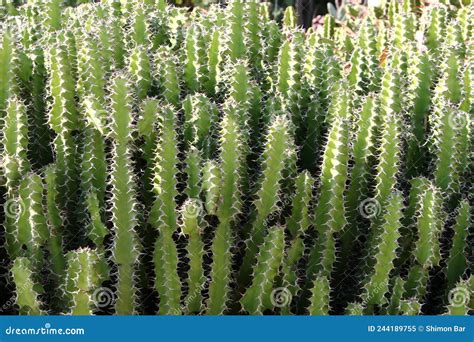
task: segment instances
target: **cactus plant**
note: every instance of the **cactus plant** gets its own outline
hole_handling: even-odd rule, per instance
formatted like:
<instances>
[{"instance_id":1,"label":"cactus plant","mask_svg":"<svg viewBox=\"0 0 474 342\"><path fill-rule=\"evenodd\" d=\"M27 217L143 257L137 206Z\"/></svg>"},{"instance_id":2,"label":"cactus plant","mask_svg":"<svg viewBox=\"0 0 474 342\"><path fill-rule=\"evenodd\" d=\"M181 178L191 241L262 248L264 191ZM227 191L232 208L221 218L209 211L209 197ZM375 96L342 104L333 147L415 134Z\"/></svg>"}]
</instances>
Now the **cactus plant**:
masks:
<instances>
[{"instance_id":1,"label":"cactus plant","mask_svg":"<svg viewBox=\"0 0 474 342\"><path fill-rule=\"evenodd\" d=\"M233 0L227 6L211 5L207 11L171 6L165 1L50 1L15 1L1 11L0 42L0 190L4 196L4 220L0 228L9 269L16 301L14 311L20 314L247 314L351 314L468 314L472 308L472 169L473 87L472 7L447 2L419 7L411 1L390 1L370 10L344 2L329 6L330 13L304 33L291 6L286 9L281 22L274 19L266 2ZM103 290L109 295L105 307L100 301Z\"/></svg>"}]
</instances>

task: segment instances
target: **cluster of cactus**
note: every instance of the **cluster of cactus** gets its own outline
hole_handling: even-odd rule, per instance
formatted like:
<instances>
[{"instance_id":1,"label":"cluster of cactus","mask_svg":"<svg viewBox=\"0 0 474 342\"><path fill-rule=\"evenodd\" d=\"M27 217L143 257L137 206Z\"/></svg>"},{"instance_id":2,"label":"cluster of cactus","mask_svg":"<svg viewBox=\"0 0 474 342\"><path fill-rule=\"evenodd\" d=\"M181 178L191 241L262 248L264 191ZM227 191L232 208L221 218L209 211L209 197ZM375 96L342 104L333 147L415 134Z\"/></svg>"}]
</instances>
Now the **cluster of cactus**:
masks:
<instances>
[{"instance_id":1,"label":"cluster of cactus","mask_svg":"<svg viewBox=\"0 0 474 342\"><path fill-rule=\"evenodd\" d=\"M164 0L86 2L71 8L59 0L48 0L7 7L1 14L0 39L1 192L4 217L0 245L6 261L2 266L3 289L17 300L10 313L31 314L243 314L406 314L466 314L473 309L472 243L471 216L473 190L472 135L474 107L474 8L444 4L419 8L412 0L394 1L351 22L355 32L326 15L323 26L305 32L297 26L292 7L287 8L281 24L271 19L268 2L231 0L225 7L214 5L207 11L169 7Z\"/></svg>"}]
</instances>

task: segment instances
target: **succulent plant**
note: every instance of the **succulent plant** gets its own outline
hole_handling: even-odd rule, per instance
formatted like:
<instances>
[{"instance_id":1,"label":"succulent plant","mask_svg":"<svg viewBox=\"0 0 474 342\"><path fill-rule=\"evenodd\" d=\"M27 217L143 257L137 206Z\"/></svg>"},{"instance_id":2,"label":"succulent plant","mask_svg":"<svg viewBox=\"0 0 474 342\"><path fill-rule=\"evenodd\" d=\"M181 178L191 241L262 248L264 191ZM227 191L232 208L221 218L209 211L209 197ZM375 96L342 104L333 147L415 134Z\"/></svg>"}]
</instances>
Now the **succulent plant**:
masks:
<instances>
[{"instance_id":1,"label":"succulent plant","mask_svg":"<svg viewBox=\"0 0 474 342\"><path fill-rule=\"evenodd\" d=\"M211 5L208 12L170 6L164 1L81 1L70 7L58 0L11 5L1 13L0 38L0 188L3 195L4 221L0 232L10 272L0 275L11 283L16 300L14 311L20 314L190 314L349 314L472 314L472 162L473 94L472 7L441 4L416 9L410 1L384 1L365 11L350 2L331 6L320 27L303 32L291 7L287 7L281 23L272 19L267 3L233 0L226 6Z\"/></svg>"}]
</instances>

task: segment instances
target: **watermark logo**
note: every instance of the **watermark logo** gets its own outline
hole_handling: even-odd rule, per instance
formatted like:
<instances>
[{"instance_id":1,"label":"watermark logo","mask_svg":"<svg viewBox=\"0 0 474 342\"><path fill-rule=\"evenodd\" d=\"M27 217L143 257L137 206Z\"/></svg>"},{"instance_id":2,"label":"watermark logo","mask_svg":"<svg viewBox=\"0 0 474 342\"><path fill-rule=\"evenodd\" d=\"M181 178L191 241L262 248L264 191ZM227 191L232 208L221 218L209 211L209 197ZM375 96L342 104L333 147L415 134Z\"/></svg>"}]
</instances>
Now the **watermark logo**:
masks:
<instances>
[{"instance_id":1,"label":"watermark logo","mask_svg":"<svg viewBox=\"0 0 474 342\"><path fill-rule=\"evenodd\" d=\"M367 198L360 203L359 207L359 211L362 216L363 217L368 219L373 218L379 215L381 211L381 207L379 202L376 199L372 198Z\"/></svg>"},{"instance_id":2,"label":"watermark logo","mask_svg":"<svg viewBox=\"0 0 474 342\"><path fill-rule=\"evenodd\" d=\"M19 216L25 209L25 205L22 200L16 199L10 199L5 202L4 208L5 216L9 218L13 219Z\"/></svg>"},{"instance_id":3,"label":"watermark logo","mask_svg":"<svg viewBox=\"0 0 474 342\"><path fill-rule=\"evenodd\" d=\"M5 329L5 334L8 335L85 335L85 329L81 328L55 328L48 322L41 327L36 328L32 327L26 328L18 328L10 326Z\"/></svg>"},{"instance_id":4,"label":"watermark logo","mask_svg":"<svg viewBox=\"0 0 474 342\"><path fill-rule=\"evenodd\" d=\"M450 304L454 307L461 307L467 304L469 300L470 296L468 289L467 289L463 287L457 287L452 289L449 293L448 298Z\"/></svg>"},{"instance_id":5,"label":"watermark logo","mask_svg":"<svg viewBox=\"0 0 474 342\"><path fill-rule=\"evenodd\" d=\"M92 298L95 304L98 308L102 308L110 306L115 300L115 294L110 288L106 287L98 287L94 292L92 296Z\"/></svg>"},{"instance_id":6,"label":"watermark logo","mask_svg":"<svg viewBox=\"0 0 474 342\"><path fill-rule=\"evenodd\" d=\"M456 130L458 130L462 129L468 124L468 120L467 113L466 113L462 111L454 111L450 113L449 118L448 117L450 127Z\"/></svg>"},{"instance_id":7,"label":"watermark logo","mask_svg":"<svg viewBox=\"0 0 474 342\"><path fill-rule=\"evenodd\" d=\"M272 290L271 295L271 303L276 307L281 308L286 307L290 304L292 299L292 295L290 291L286 288L284 287L279 287Z\"/></svg>"},{"instance_id":8,"label":"watermark logo","mask_svg":"<svg viewBox=\"0 0 474 342\"><path fill-rule=\"evenodd\" d=\"M182 216L188 219L194 219L201 215L202 209L203 211L203 206L202 202L198 199L188 199L184 204L182 208Z\"/></svg>"}]
</instances>

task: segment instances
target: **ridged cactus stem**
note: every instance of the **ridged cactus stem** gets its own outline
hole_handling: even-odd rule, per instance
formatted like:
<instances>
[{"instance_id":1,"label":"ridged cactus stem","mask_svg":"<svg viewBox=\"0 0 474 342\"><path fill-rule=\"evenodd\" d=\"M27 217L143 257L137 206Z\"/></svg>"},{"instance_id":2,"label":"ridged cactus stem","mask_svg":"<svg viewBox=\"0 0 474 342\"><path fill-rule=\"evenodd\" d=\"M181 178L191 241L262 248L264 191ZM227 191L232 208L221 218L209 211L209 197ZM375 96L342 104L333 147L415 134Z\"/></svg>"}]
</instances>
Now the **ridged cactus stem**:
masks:
<instances>
[{"instance_id":1,"label":"ridged cactus stem","mask_svg":"<svg viewBox=\"0 0 474 342\"><path fill-rule=\"evenodd\" d=\"M411 58L412 62L408 66L409 87L408 91L408 95L411 101L410 105L413 111L412 119L413 135L408 143L407 162L408 168L407 172L409 176L418 175L421 171L423 166L426 161L427 153L426 148L422 145L426 138L426 132L425 123L430 103L430 89L432 81L432 67L427 54L420 54L417 52L412 52Z\"/></svg>"},{"instance_id":2,"label":"ridged cactus stem","mask_svg":"<svg viewBox=\"0 0 474 342\"><path fill-rule=\"evenodd\" d=\"M195 94L185 99L183 106L185 114L184 133L184 137L187 148L193 147L198 150L203 158L208 158L213 154L215 147L215 143L213 137L215 121L218 115L216 106L205 96L201 94Z\"/></svg>"},{"instance_id":3,"label":"ridged cactus stem","mask_svg":"<svg viewBox=\"0 0 474 342\"><path fill-rule=\"evenodd\" d=\"M186 172L188 177L187 182L187 187L186 191L188 196L191 198L199 198L201 177L201 158L199 153L197 149L193 147L191 147L188 152L186 159Z\"/></svg>"},{"instance_id":4,"label":"ridged cactus stem","mask_svg":"<svg viewBox=\"0 0 474 342\"><path fill-rule=\"evenodd\" d=\"M253 270L254 277L251 285L246 291L241 300L242 309L252 314L261 314L265 308L271 308L273 305L271 296L273 285L283 258L284 240L284 232L282 227L272 227L264 240L260 253L257 258L257 262Z\"/></svg>"},{"instance_id":5,"label":"ridged cactus stem","mask_svg":"<svg viewBox=\"0 0 474 342\"><path fill-rule=\"evenodd\" d=\"M150 61L146 51L142 46L136 46L131 53L129 63L129 70L131 74L136 85L136 94L139 100L143 100L146 96L151 86L151 72Z\"/></svg>"},{"instance_id":6,"label":"ridged cactus stem","mask_svg":"<svg viewBox=\"0 0 474 342\"><path fill-rule=\"evenodd\" d=\"M376 199L383 211L395 187L400 163L400 123L398 118L400 110L400 77L397 70L401 62L395 56L392 65L388 67L383 78L380 99L381 112L380 116L382 123L382 135L379 150L379 162L377 167L376 190ZM376 223L380 223L381 215L374 218Z\"/></svg>"},{"instance_id":7,"label":"ridged cactus stem","mask_svg":"<svg viewBox=\"0 0 474 342\"><path fill-rule=\"evenodd\" d=\"M271 213L279 209L277 205L278 195L280 188L280 182L283 177L283 169L289 152L288 148L291 144L288 132L289 123L285 117L281 116L276 118L270 127L266 142L266 146L263 155L263 170L260 188L257 194L257 198L255 205L257 213L251 229L250 235L246 242L246 252L240 272L239 279L239 283L243 285L248 284L250 279L252 266L254 265L255 259L264 238L266 227L266 220Z\"/></svg>"},{"instance_id":8,"label":"ridged cactus stem","mask_svg":"<svg viewBox=\"0 0 474 342\"><path fill-rule=\"evenodd\" d=\"M8 31L4 31L1 36L0 57L0 114L3 119L4 115L4 112L7 107L8 103L8 99L12 96L14 77L13 68L14 58L13 43L11 35ZM1 124L0 128L3 127L3 121Z\"/></svg>"},{"instance_id":9,"label":"ridged cactus stem","mask_svg":"<svg viewBox=\"0 0 474 342\"><path fill-rule=\"evenodd\" d=\"M212 34L212 38L208 50L207 55L208 63L207 67L208 71L207 80L204 86L208 95L213 96L217 91L217 85L219 80L220 74L220 65L222 58L220 49L222 37L218 30L215 30Z\"/></svg>"},{"instance_id":10,"label":"ridged cactus stem","mask_svg":"<svg viewBox=\"0 0 474 342\"><path fill-rule=\"evenodd\" d=\"M31 315L40 315L43 313L40 307L41 305L38 292L34 288L35 284L33 281L33 272L31 266L31 262L26 258L20 257L15 260L12 269L13 280L15 284L17 293L16 294L16 301L20 308L20 313Z\"/></svg>"},{"instance_id":11,"label":"ridged cactus stem","mask_svg":"<svg viewBox=\"0 0 474 342\"><path fill-rule=\"evenodd\" d=\"M446 86L440 82L437 86L434 96L434 108L431 119L433 127L432 130L433 134L432 139L433 147L435 158L436 169L434 173L435 179L435 184L442 190L451 193L456 192L459 188L459 179L460 175L459 168L459 159L460 137L464 127L458 127L455 123L459 120L462 122L468 119L467 114L454 108L450 105L446 103L446 99L443 95L446 91Z\"/></svg>"},{"instance_id":12,"label":"ridged cactus stem","mask_svg":"<svg viewBox=\"0 0 474 342\"><path fill-rule=\"evenodd\" d=\"M247 19L246 28L248 40L248 57L255 65L258 69L261 65L261 61L262 57L261 53L262 49L262 45L260 37L261 36L260 29L261 31L260 21L259 2L252 0L248 2L247 1L245 9L247 14Z\"/></svg>"},{"instance_id":13,"label":"ridged cactus stem","mask_svg":"<svg viewBox=\"0 0 474 342\"><path fill-rule=\"evenodd\" d=\"M137 129L139 136L143 138L143 143L141 147L141 154L146 166L142 176L143 187L142 196L144 197L143 202L147 207L151 207L154 200L153 193L153 174L155 157L156 141L157 122L158 118L156 114L159 110L159 101L155 99L148 99L143 101L141 115L138 120L137 125Z\"/></svg>"},{"instance_id":14,"label":"ridged cactus stem","mask_svg":"<svg viewBox=\"0 0 474 342\"><path fill-rule=\"evenodd\" d=\"M92 191L98 199L100 208L104 208L105 202L107 166L106 160L105 143L103 137L97 129L88 126L84 128L83 149L81 157L81 167L80 178L82 191L86 194Z\"/></svg>"},{"instance_id":15,"label":"ridged cactus stem","mask_svg":"<svg viewBox=\"0 0 474 342\"><path fill-rule=\"evenodd\" d=\"M49 31L56 31L60 29L61 27L61 21L62 17L61 12L62 1L60 0L51 0L46 2L45 7L46 5L46 14L45 23Z\"/></svg>"},{"instance_id":16,"label":"ridged cactus stem","mask_svg":"<svg viewBox=\"0 0 474 342\"><path fill-rule=\"evenodd\" d=\"M113 142L113 161L110 182L112 190L111 206L114 240L112 250L114 262L118 265L117 284L117 300L115 304L116 313L120 315L134 314L135 310L136 293L135 282L135 268L138 261L139 245L135 230L137 224L136 213L135 187L131 170L131 160L129 143L131 139L131 121L129 90L126 80L118 78L114 80L111 91L111 99L112 121L110 127L110 131Z\"/></svg>"},{"instance_id":17,"label":"ridged cactus stem","mask_svg":"<svg viewBox=\"0 0 474 342\"><path fill-rule=\"evenodd\" d=\"M81 249L69 252L67 255L68 268L65 277L65 287L71 303L69 315L91 315L96 304L95 302L98 298L94 298L94 294L97 289L100 282L96 268L99 261L99 255L96 251L88 249Z\"/></svg>"},{"instance_id":18,"label":"ridged cactus stem","mask_svg":"<svg viewBox=\"0 0 474 342\"><path fill-rule=\"evenodd\" d=\"M311 292L312 292L311 299L311 303L308 309L310 315L328 315L330 308L329 304L330 300L330 286L328 278L324 276L318 276L315 280Z\"/></svg>"},{"instance_id":19,"label":"ridged cactus stem","mask_svg":"<svg viewBox=\"0 0 474 342\"><path fill-rule=\"evenodd\" d=\"M3 222L5 242L5 249L7 252L9 257L12 259L16 258L17 256L21 256L21 249L20 249L17 231L17 222L19 214L19 211L24 210L23 205L18 195L17 194L13 196L6 196L5 200L4 209L5 217Z\"/></svg>"},{"instance_id":20,"label":"ridged cactus stem","mask_svg":"<svg viewBox=\"0 0 474 342\"><path fill-rule=\"evenodd\" d=\"M419 315L421 308L421 306L418 300L414 298L409 298L411 299L402 300L400 304L400 311L402 315L415 316Z\"/></svg>"},{"instance_id":21,"label":"ridged cactus stem","mask_svg":"<svg viewBox=\"0 0 474 342\"><path fill-rule=\"evenodd\" d=\"M178 264L178 256L176 244L173 240L173 235L177 228L176 205L175 198L177 194L177 152L176 127L174 113L171 107L166 107L162 108L159 119L160 129L160 136L155 155L155 164L154 187L157 197L153 208L155 212L152 218L152 225L160 232L156 243L154 260L155 264L156 280L155 284L160 297L160 314L176 314L180 307L181 283L177 272Z\"/></svg>"},{"instance_id":22,"label":"ridged cactus stem","mask_svg":"<svg viewBox=\"0 0 474 342\"><path fill-rule=\"evenodd\" d=\"M400 129L398 119L394 113L386 113L383 120L382 136L379 149L380 151L377 169L375 202L377 209L373 218L367 241L367 252L373 255L377 244L376 239L380 232L380 227L383 220L383 214L387 208L388 202L392 192L395 188L397 181L397 176L399 172L400 154ZM366 271L373 266L370 260L368 261Z\"/></svg>"},{"instance_id":23,"label":"ridged cactus stem","mask_svg":"<svg viewBox=\"0 0 474 342\"><path fill-rule=\"evenodd\" d=\"M202 297L201 292L204 286L205 279L203 269L204 244L201 237L201 230L202 228L200 223L201 219L200 215L203 209L200 200L188 199L183 205L181 210L182 222L181 231L189 237L187 249L190 268L188 272L188 293L185 301L187 313L199 313L202 308Z\"/></svg>"},{"instance_id":24,"label":"ridged cactus stem","mask_svg":"<svg viewBox=\"0 0 474 342\"><path fill-rule=\"evenodd\" d=\"M430 268L439 264L441 256L439 239L441 232L443 219L441 209L441 200L439 190L430 184L424 192L419 194L416 218L417 216L416 225L417 239L415 242L415 247L413 252L416 262L410 270L405 287L405 297L415 297L421 300L424 297Z\"/></svg>"},{"instance_id":25,"label":"ridged cactus stem","mask_svg":"<svg viewBox=\"0 0 474 342\"><path fill-rule=\"evenodd\" d=\"M315 210L314 219L314 224L315 228L318 233L318 240L309 257L307 271L307 281L311 283L314 274L323 271L323 276L329 276L335 256L334 243L335 243L333 234L342 230L346 223L344 201L343 193L347 176L348 150L347 146L348 138L348 124L345 118L338 116L334 118L324 153L320 180L318 204Z\"/></svg>"},{"instance_id":26,"label":"ridged cactus stem","mask_svg":"<svg viewBox=\"0 0 474 342\"><path fill-rule=\"evenodd\" d=\"M61 212L57 206L58 192L57 194L58 188L56 181L56 171L54 165L51 165L46 168L44 177L45 181L46 197L45 215L49 229L49 246L50 258L53 272L58 276L61 276L66 267L66 263L63 252L62 223L62 219Z\"/></svg>"},{"instance_id":27,"label":"ridged cactus stem","mask_svg":"<svg viewBox=\"0 0 474 342\"><path fill-rule=\"evenodd\" d=\"M231 1L231 7L229 11L230 30L229 45L229 54L232 61L236 61L241 58L245 56L244 30L244 5L243 1L239 0Z\"/></svg>"},{"instance_id":28,"label":"ridged cactus stem","mask_svg":"<svg viewBox=\"0 0 474 342\"><path fill-rule=\"evenodd\" d=\"M384 217L384 221L382 225L382 233L379 237L378 242L377 252L374 256L375 262L374 270L365 284L364 302L368 305L380 305L384 304L385 296L389 289L389 274L394 267L393 263L395 259L398 246L398 239L400 236L399 230L401 225L400 220L402 216L402 196L398 193L394 193L389 201Z\"/></svg>"},{"instance_id":29,"label":"ridged cactus stem","mask_svg":"<svg viewBox=\"0 0 474 342\"><path fill-rule=\"evenodd\" d=\"M363 304L359 303L349 303L346 310L346 314L352 316L361 316L365 314L363 313L365 308L364 308Z\"/></svg>"},{"instance_id":30,"label":"ridged cactus stem","mask_svg":"<svg viewBox=\"0 0 474 342\"><path fill-rule=\"evenodd\" d=\"M13 195L21 179L30 169L30 164L27 157L28 141L28 119L25 105L16 98L11 98L8 102L6 109L6 115L4 119L4 125L2 139L1 143L3 148L2 165L6 180L6 185L9 193Z\"/></svg>"},{"instance_id":31,"label":"ridged cactus stem","mask_svg":"<svg viewBox=\"0 0 474 342\"><path fill-rule=\"evenodd\" d=\"M392 315L398 315L400 310L400 305L402 298L404 290L404 280L400 277L395 277L393 283L392 293L391 295L390 302L387 309L387 314Z\"/></svg>"},{"instance_id":32,"label":"ridged cactus stem","mask_svg":"<svg viewBox=\"0 0 474 342\"><path fill-rule=\"evenodd\" d=\"M297 268L299 260L304 256L304 235L307 229L310 225L309 208L309 204L311 199L314 180L308 172L303 172L296 177L295 186L295 195L292 202L292 212L290 217L287 221L287 227L291 235L290 245L285 256L282 268L282 284L291 294L294 298L299 290L297 282ZM290 307L289 305L282 308L282 313L288 314Z\"/></svg>"},{"instance_id":33,"label":"ridged cactus stem","mask_svg":"<svg viewBox=\"0 0 474 342\"><path fill-rule=\"evenodd\" d=\"M30 145L31 159L35 161L38 166L43 166L50 162L52 157L50 142L51 144L51 133L48 128L46 110L46 96L47 91L46 87L47 81L47 73L45 63L45 52L42 47L37 46L33 52L34 58L33 58L31 82L31 112L30 129L31 133L29 141Z\"/></svg>"},{"instance_id":34,"label":"ridged cactus stem","mask_svg":"<svg viewBox=\"0 0 474 342\"><path fill-rule=\"evenodd\" d=\"M404 291L403 298L423 298L425 294L426 290L425 290L428 280L428 273L426 269L419 265L415 263L410 269L408 273L406 281L404 285Z\"/></svg>"},{"instance_id":35,"label":"ridged cactus stem","mask_svg":"<svg viewBox=\"0 0 474 342\"><path fill-rule=\"evenodd\" d=\"M420 194L419 201L419 210L417 218L417 230L418 240L417 238L414 254L418 263L425 268L427 268L438 264L440 260L439 239L443 225L441 213L441 200L439 191L435 187L431 186L424 193Z\"/></svg>"},{"instance_id":36,"label":"ridged cactus stem","mask_svg":"<svg viewBox=\"0 0 474 342\"><path fill-rule=\"evenodd\" d=\"M233 221L240 210L240 177L239 170L241 169L242 157L242 138L237 121L233 116L228 113L223 118L221 122L221 131L220 140L221 144L220 159L220 177L215 181L220 181L215 186L219 192L219 199L216 211L219 221L211 248L213 256L211 272L211 281L209 288L208 314L214 315L223 313L227 307L226 305L228 298L231 269L231 247L233 244L233 238L232 227Z\"/></svg>"},{"instance_id":37,"label":"ridged cactus stem","mask_svg":"<svg viewBox=\"0 0 474 342\"><path fill-rule=\"evenodd\" d=\"M103 250L104 244L104 239L108 232L108 231L102 220L103 215L100 208L100 203L95 193L91 192L87 194L86 203L90 218L88 236L97 248Z\"/></svg>"},{"instance_id":38,"label":"ridged cactus stem","mask_svg":"<svg viewBox=\"0 0 474 342\"><path fill-rule=\"evenodd\" d=\"M45 244L49 237L49 232L46 224L46 220L44 215L42 199L43 197L43 186L41 176L34 174L30 174L28 178L23 179L19 187L19 208L15 225L16 229L16 239L22 250L21 254L29 258L31 262L32 270L36 274L43 268L44 264L43 251L41 247Z\"/></svg>"},{"instance_id":39,"label":"ridged cactus stem","mask_svg":"<svg viewBox=\"0 0 474 342\"><path fill-rule=\"evenodd\" d=\"M468 230L471 224L470 211L470 207L468 201L462 201L459 206L457 213L456 222L454 228L454 233L453 242L450 250L448 259L446 262L447 265L446 272L448 284L447 287L449 289L453 287L466 270L468 263L466 256L467 239L468 235Z\"/></svg>"},{"instance_id":40,"label":"ridged cactus stem","mask_svg":"<svg viewBox=\"0 0 474 342\"><path fill-rule=\"evenodd\" d=\"M205 200L205 208L208 214L213 215L217 215L219 197L220 193L221 176L221 172L219 166L214 161L210 160L204 163L202 174L202 182L201 187L204 194Z\"/></svg>"},{"instance_id":41,"label":"ridged cactus stem","mask_svg":"<svg viewBox=\"0 0 474 342\"><path fill-rule=\"evenodd\" d=\"M397 268L399 269L409 261L414 248L414 242L416 238L415 229L416 220L419 204L419 200L420 194L424 193L428 189L430 182L425 177L418 177L412 179L410 183L411 188L408 197L408 204L404 213L404 217L402 221L402 227L400 230L401 235L400 242L401 251L396 262Z\"/></svg>"},{"instance_id":42,"label":"ridged cactus stem","mask_svg":"<svg viewBox=\"0 0 474 342\"><path fill-rule=\"evenodd\" d=\"M178 106L180 101L180 94L181 90L176 58L173 56L168 56L169 52L163 54L163 65L161 66L162 70L160 76L163 88L163 96L167 102L173 105Z\"/></svg>"},{"instance_id":43,"label":"ridged cactus stem","mask_svg":"<svg viewBox=\"0 0 474 342\"><path fill-rule=\"evenodd\" d=\"M185 48L186 54L186 61L184 71L184 76L185 82L187 87L191 93L197 92L199 88L198 71L198 60L196 59L197 55L197 40L199 39L199 35L198 30L195 26L192 26L187 29Z\"/></svg>"},{"instance_id":44,"label":"ridged cactus stem","mask_svg":"<svg viewBox=\"0 0 474 342\"><path fill-rule=\"evenodd\" d=\"M84 97L91 93L100 103L104 103L105 93L105 83L106 67L104 66L105 62L100 54L99 43L93 38L84 33L84 37L78 40L82 45L77 54L78 73L77 90L79 96L84 100Z\"/></svg>"},{"instance_id":45,"label":"ridged cactus stem","mask_svg":"<svg viewBox=\"0 0 474 342\"><path fill-rule=\"evenodd\" d=\"M65 47L58 42L56 42L49 52L49 65L51 76L49 80L49 92L52 101L50 105L48 119L49 125L56 135L53 142L55 150L56 162L57 181L59 197L59 205L61 209L67 210L68 222L75 222L73 206L75 207L77 184L76 145L74 137L72 132L79 128L78 123L78 117L75 102L75 85L71 66L69 62ZM67 243L70 244L76 232L69 231L67 235Z\"/></svg>"},{"instance_id":46,"label":"ridged cactus stem","mask_svg":"<svg viewBox=\"0 0 474 342\"><path fill-rule=\"evenodd\" d=\"M363 199L364 194L367 194L367 185L369 180L370 168L369 159L373 153L372 149L375 143L374 130L377 114L375 104L375 99L368 96L359 114L359 119L357 125L358 129L355 142L353 146L354 164L350 175L351 182L347 192L346 201L348 227L341 235L341 265L347 265L348 258L353 250L353 240L359 236L362 232L358 231L357 219L359 215L359 207Z\"/></svg>"}]
</instances>

